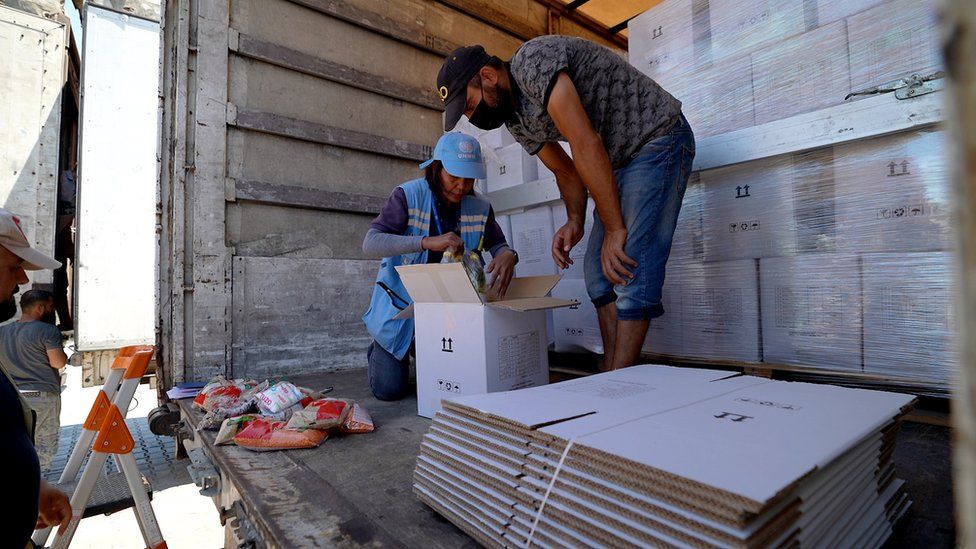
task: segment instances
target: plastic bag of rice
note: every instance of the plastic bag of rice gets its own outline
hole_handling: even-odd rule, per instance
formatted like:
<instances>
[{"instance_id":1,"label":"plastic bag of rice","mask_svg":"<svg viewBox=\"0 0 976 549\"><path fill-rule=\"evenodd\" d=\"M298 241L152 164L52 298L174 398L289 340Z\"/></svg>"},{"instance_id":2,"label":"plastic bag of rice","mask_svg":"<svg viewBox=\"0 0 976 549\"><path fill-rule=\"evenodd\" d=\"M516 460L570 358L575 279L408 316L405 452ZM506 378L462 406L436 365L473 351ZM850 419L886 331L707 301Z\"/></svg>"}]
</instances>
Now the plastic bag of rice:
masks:
<instances>
[{"instance_id":1,"label":"plastic bag of rice","mask_svg":"<svg viewBox=\"0 0 976 549\"><path fill-rule=\"evenodd\" d=\"M215 438L215 445L234 444L234 438L238 433L242 429L252 422L262 417L260 415L248 414L235 417L228 418L223 421Z\"/></svg>"},{"instance_id":2,"label":"plastic bag of rice","mask_svg":"<svg viewBox=\"0 0 976 549\"><path fill-rule=\"evenodd\" d=\"M325 398L310 402L303 410L294 413L288 423L288 428L310 428L327 430L340 426L345 420L349 413L353 403L349 400L332 398Z\"/></svg>"},{"instance_id":3,"label":"plastic bag of rice","mask_svg":"<svg viewBox=\"0 0 976 549\"><path fill-rule=\"evenodd\" d=\"M264 419L255 419L234 436L234 441L237 445L256 451L266 451L292 449L315 448L327 438L327 432L316 429L306 429L302 430L287 428L284 421L271 421Z\"/></svg>"},{"instance_id":4,"label":"plastic bag of rice","mask_svg":"<svg viewBox=\"0 0 976 549\"><path fill-rule=\"evenodd\" d=\"M345 433L367 433L372 432L375 428L374 422L366 409L358 403L353 403L350 411L340 426L340 432Z\"/></svg>"}]
</instances>

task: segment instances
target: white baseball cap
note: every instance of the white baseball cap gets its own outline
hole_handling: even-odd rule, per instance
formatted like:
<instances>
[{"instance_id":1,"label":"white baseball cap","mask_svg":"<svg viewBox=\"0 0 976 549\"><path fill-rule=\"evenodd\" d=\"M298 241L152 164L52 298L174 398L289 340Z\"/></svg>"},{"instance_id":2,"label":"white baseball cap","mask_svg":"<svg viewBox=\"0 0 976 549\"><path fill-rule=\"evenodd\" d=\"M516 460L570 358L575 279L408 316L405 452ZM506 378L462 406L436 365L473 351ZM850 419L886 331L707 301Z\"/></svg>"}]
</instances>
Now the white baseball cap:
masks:
<instances>
[{"instance_id":1,"label":"white baseball cap","mask_svg":"<svg viewBox=\"0 0 976 549\"><path fill-rule=\"evenodd\" d=\"M56 269L60 267L61 263L31 247L29 242L20 225L20 219L15 215L4 209L0 208L0 245L24 260L22 267L26 270L33 270Z\"/></svg>"}]
</instances>

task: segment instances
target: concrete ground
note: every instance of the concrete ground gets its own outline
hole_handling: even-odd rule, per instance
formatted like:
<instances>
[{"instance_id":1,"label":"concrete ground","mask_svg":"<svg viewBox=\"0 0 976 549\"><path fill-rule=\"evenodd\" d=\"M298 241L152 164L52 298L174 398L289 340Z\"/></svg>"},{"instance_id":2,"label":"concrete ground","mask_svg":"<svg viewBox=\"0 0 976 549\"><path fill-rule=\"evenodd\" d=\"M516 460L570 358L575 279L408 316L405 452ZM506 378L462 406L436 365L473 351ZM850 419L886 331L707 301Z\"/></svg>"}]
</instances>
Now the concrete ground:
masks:
<instances>
[{"instance_id":1,"label":"concrete ground","mask_svg":"<svg viewBox=\"0 0 976 549\"><path fill-rule=\"evenodd\" d=\"M218 548L224 546L224 536L216 508L210 498L200 495L198 489L192 482L186 469L189 460L177 461L174 457L174 438L156 436L150 432L145 417L157 405L155 391L144 383L138 389L127 416L127 424L136 442L135 454L142 473L149 479L154 491L152 505L164 537L170 549L193 548ZM58 453L50 470L45 475L50 482L57 480L81 431L81 424L86 418L99 388L81 388L81 367L68 365L66 389L62 394L61 431ZM72 543L72 548L127 549L144 546L134 514L127 510L110 515L102 515L84 519L79 527Z\"/></svg>"}]
</instances>

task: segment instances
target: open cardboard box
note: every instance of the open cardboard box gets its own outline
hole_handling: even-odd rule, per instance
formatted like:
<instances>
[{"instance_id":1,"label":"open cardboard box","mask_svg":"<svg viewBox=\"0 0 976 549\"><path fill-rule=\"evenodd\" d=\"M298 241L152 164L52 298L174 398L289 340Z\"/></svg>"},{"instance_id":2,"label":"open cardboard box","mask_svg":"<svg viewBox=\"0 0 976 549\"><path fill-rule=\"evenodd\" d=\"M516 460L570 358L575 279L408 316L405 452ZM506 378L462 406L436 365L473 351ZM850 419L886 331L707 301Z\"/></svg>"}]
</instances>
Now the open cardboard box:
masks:
<instances>
[{"instance_id":1,"label":"open cardboard box","mask_svg":"<svg viewBox=\"0 0 976 549\"><path fill-rule=\"evenodd\" d=\"M415 317L418 415L430 417L441 408L441 398L490 393L548 384L546 310L575 305L576 301L547 297L549 293L560 279L559 275L513 278L504 298L490 297L486 300L476 291L460 263L415 265L396 268L414 304L398 314L397 318Z\"/></svg>"}]
</instances>

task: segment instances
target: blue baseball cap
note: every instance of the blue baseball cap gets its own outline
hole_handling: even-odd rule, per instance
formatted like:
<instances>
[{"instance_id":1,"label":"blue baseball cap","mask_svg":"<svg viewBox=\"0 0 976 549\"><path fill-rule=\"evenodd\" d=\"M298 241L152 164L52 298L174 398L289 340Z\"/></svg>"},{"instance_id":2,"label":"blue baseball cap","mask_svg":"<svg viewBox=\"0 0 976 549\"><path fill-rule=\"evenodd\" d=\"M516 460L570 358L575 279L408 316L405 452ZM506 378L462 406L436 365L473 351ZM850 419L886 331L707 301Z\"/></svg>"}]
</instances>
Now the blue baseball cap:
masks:
<instances>
[{"instance_id":1,"label":"blue baseball cap","mask_svg":"<svg viewBox=\"0 0 976 549\"><path fill-rule=\"evenodd\" d=\"M445 133L438 141L433 152L433 157L420 165L420 169L424 169L436 160L441 162L448 173L456 177L479 179L486 179L486 167L482 156L480 143L475 137L459 132Z\"/></svg>"}]
</instances>

